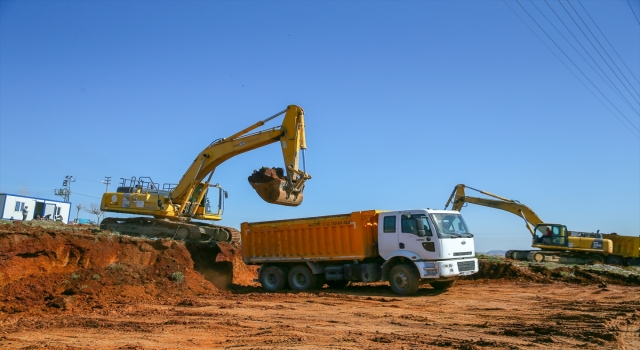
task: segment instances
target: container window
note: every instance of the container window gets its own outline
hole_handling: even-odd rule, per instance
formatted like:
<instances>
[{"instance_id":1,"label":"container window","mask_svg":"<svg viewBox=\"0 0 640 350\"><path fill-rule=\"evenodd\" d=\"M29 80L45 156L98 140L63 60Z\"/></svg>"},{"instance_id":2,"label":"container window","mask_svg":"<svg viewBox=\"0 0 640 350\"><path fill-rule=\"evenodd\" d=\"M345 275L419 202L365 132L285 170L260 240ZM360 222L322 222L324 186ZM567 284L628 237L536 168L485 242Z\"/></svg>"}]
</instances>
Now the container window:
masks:
<instances>
[{"instance_id":1,"label":"container window","mask_svg":"<svg viewBox=\"0 0 640 350\"><path fill-rule=\"evenodd\" d=\"M24 202L16 201L15 207L15 211L22 211L24 207L25 203Z\"/></svg>"},{"instance_id":2,"label":"container window","mask_svg":"<svg viewBox=\"0 0 640 350\"><path fill-rule=\"evenodd\" d=\"M387 216L383 218L383 232L388 233L395 233L396 231L396 217L394 216Z\"/></svg>"}]
</instances>

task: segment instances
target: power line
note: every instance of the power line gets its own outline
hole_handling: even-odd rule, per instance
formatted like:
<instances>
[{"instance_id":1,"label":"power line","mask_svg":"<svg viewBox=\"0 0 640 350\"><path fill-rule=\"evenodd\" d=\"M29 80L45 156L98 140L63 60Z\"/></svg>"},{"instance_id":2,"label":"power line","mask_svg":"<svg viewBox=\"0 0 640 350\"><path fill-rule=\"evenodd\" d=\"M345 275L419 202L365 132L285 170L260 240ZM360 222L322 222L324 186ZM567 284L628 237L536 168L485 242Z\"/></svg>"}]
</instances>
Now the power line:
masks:
<instances>
[{"instance_id":1,"label":"power line","mask_svg":"<svg viewBox=\"0 0 640 350\"><path fill-rule=\"evenodd\" d=\"M620 60L625 66L629 71L634 79L640 84L640 81L631 70L619 54L615 48L609 41L597 24L593 19L586 9L582 4L580 0L578 0L579 5L580 4L584 11L589 17L600 33L609 44L616 54Z\"/></svg>"},{"instance_id":2,"label":"power line","mask_svg":"<svg viewBox=\"0 0 640 350\"><path fill-rule=\"evenodd\" d=\"M103 198L87 195L76 192L73 192L74 195L78 195L92 198L98 199L102 199Z\"/></svg>"},{"instance_id":3,"label":"power line","mask_svg":"<svg viewBox=\"0 0 640 350\"><path fill-rule=\"evenodd\" d=\"M640 24L640 20L638 18L629 1L630 0L627 0L627 2L629 6L630 7L632 12L633 12L634 16L636 19L638 23L639 24Z\"/></svg>"},{"instance_id":4,"label":"power line","mask_svg":"<svg viewBox=\"0 0 640 350\"><path fill-rule=\"evenodd\" d=\"M549 3L545 0L545 2L547 5L571 35L599 69L606 78L606 80L589 62L562 33L546 16L532 1L532 4L542 15L551 25L567 42L578 54L594 71L614 92L617 92L618 96L625 101L630 108L640 115L626 99L623 95L621 91L616 87L614 82L611 80L607 74L589 52L582 44L558 14Z\"/></svg>"},{"instance_id":5,"label":"power line","mask_svg":"<svg viewBox=\"0 0 640 350\"><path fill-rule=\"evenodd\" d=\"M559 0L558 1L561 5L569 15L576 25L587 39L599 55L626 89L632 96L637 103L640 103L630 91L622 81L618 75L611 67L609 64L600 53L600 52L591 41L587 35L582 30L582 29L573 18L569 12ZM615 63L613 61L597 38L586 24L582 18L570 2L569 4L572 8L578 17L603 50L614 64L618 70L622 73ZM632 89L638 94L635 90L632 85ZM628 78L627 80L625 76L625 81L626 79L628 83ZM640 115L637 111L635 112Z\"/></svg>"},{"instance_id":6,"label":"power line","mask_svg":"<svg viewBox=\"0 0 640 350\"><path fill-rule=\"evenodd\" d=\"M636 138L640 139L640 137L622 120L594 93L558 56L545 42L527 23L517 12L510 7L506 0L503 0L503 2L525 25L547 48L571 73L583 85L606 109L610 111L612 115L632 133Z\"/></svg>"},{"instance_id":7,"label":"power line","mask_svg":"<svg viewBox=\"0 0 640 350\"><path fill-rule=\"evenodd\" d=\"M611 105L615 109L627 120L627 122L639 132L640 132L640 129L633 124L609 99L588 77L562 49L549 35L522 5L519 0L515 0L518 4L533 21L544 33L556 46L565 56L576 68L592 85Z\"/></svg>"}]
</instances>

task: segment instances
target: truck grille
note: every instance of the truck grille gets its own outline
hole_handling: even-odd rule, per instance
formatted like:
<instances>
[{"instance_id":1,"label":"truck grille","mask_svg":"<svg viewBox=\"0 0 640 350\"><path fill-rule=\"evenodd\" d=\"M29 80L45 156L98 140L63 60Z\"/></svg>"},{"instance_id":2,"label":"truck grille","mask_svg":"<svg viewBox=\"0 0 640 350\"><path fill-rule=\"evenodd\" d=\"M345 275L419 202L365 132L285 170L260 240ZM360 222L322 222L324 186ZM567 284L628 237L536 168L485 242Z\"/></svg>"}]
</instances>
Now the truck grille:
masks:
<instances>
[{"instance_id":1,"label":"truck grille","mask_svg":"<svg viewBox=\"0 0 640 350\"><path fill-rule=\"evenodd\" d=\"M472 252L457 252L452 255L456 256L460 256L471 255L474 253Z\"/></svg>"},{"instance_id":2,"label":"truck grille","mask_svg":"<svg viewBox=\"0 0 640 350\"><path fill-rule=\"evenodd\" d=\"M460 272L465 271L471 271L475 269L475 261L473 260L468 260L470 261L465 261L457 262L458 268L458 269Z\"/></svg>"}]
</instances>

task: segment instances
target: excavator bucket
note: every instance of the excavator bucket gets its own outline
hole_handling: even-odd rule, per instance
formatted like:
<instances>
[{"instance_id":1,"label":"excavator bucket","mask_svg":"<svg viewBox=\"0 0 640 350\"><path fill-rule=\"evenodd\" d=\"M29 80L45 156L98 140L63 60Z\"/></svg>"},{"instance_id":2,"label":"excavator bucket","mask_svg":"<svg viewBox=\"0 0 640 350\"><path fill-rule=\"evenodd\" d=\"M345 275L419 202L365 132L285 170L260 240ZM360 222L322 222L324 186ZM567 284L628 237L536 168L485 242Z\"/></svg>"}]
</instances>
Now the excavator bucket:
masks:
<instances>
[{"instance_id":1,"label":"excavator bucket","mask_svg":"<svg viewBox=\"0 0 640 350\"><path fill-rule=\"evenodd\" d=\"M282 168L270 168L264 167L259 170L254 170L253 174L248 179L249 182L263 200L269 203L288 206L297 206L301 204L303 199L303 195L300 191L300 193L288 195L284 188L287 185L287 181Z\"/></svg>"}]
</instances>

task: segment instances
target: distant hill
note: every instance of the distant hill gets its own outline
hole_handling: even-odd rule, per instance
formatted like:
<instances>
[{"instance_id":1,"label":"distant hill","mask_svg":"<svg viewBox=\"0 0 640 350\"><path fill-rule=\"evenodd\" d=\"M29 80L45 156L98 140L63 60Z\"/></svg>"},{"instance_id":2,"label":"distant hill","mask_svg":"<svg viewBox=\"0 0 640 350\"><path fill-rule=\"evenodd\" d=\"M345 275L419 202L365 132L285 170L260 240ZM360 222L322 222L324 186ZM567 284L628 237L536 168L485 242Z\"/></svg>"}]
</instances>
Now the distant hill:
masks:
<instances>
[{"instance_id":1,"label":"distant hill","mask_svg":"<svg viewBox=\"0 0 640 350\"><path fill-rule=\"evenodd\" d=\"M505 256L506 251L502 250L491 250L491 251L484 253L479 253L477 254L482 254L494 256Z\"/></svg>"}]
</instances>

